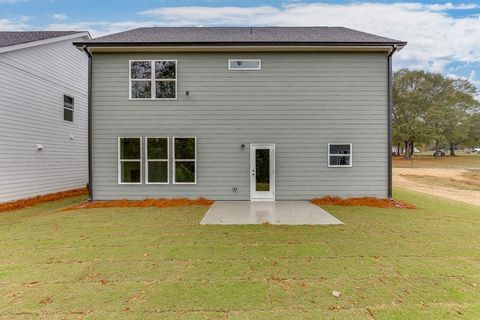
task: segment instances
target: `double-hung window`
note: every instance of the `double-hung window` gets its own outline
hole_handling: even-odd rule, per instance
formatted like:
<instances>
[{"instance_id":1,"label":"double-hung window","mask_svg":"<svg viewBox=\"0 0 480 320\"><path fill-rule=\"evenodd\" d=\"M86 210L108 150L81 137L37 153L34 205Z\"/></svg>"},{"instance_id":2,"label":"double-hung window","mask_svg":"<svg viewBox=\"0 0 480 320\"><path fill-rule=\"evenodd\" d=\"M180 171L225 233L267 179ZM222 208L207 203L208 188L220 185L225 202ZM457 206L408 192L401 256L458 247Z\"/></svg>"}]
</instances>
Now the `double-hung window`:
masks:
<instances>
[{"instance_id":1,"label":"double-hung window","mask_svg":"<svg viewBox=\"0 0 480 320\"><path fill-rule=\"evenodd\" d=\"M328 144L328 167L352 167L352 144L335 144L331 143L333 144Z\"/></svg>"},{"instance_id":2,"label":"double-hung window","mask_svg":"<svg viewBox=\"0 0 480 320\"><path fill-rule=\"evenodd\" d=\"M165 137L158 137L154 138L150 137L146 137L146 184L169 184L169 138Z\"/></svg>"},{"instance_id":3,"label":"double-hung window","mask_svg":"<svg viewBox=\"0 0 480 320\"><path fill-rule=\"evenodd\" d=\"M120 137L118 140L118 184L142 184L142 147L141 138L137 137L128 138Z\"/></svg>"},{"instance_id":4,"label":"double-hung window","mask_svg":"<svg viewBox=\"0 0 480 320\"><path fill-rule=\"evenodd\" d=\"M136 60L130 62L129 78L130 76L129 93L130 99L140 99L173 100L177 98L177 64L176 60Z\"/></svg>"},{"instance_id":5,"label":"double-hung window","mask_svg":"<svg viewBox=\"0 0 480 320\"><path fill-rule=\"evenodd\" d=\"M69 122L73 122L74 120L74 98L70 96L64 95L63 98L63 107L64 120Z\"/></svg>"},{"instance_id":6,"label":"double-hung window","mask_svg":"<svg viewBox=\"0 0 480 320\"><path fill-rule=\"evenodd\" d=\"M173 140L174 155L173 160L173 182L176 184L196 184L196 143L196 137L174 137Z\"/></svg>"}]
</instances>

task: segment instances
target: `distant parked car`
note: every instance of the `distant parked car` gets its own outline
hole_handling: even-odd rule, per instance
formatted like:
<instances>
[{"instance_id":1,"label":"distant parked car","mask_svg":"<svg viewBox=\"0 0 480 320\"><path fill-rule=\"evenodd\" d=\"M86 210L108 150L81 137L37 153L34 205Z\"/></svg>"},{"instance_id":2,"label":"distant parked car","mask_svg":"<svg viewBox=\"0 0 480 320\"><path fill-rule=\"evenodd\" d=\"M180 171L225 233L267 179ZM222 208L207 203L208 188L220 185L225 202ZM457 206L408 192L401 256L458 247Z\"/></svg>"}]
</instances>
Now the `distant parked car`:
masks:
<instances>
[{"instance_id":1,"label":"distant parked car","mask_svg":"<svg viewBox=\"0 0 480 320\"><path fill-rule=\"evenodd\" d=\"M480 147L475 147L473 148L472 149L472 153L480 153Z\"/></svg>"},{"instance_id":2,"label":"distant parked car","mask_svg":"<svg viewBox=\"0 0 480 320\"><path fill-rule=\"evenodd\" d=\"M438 152L440 157L444 157L446 155L446 151L443 149L439 149ZM437 157L437 151L435 150L433 154L434 157Z\"/></svg>"}]
</instances>

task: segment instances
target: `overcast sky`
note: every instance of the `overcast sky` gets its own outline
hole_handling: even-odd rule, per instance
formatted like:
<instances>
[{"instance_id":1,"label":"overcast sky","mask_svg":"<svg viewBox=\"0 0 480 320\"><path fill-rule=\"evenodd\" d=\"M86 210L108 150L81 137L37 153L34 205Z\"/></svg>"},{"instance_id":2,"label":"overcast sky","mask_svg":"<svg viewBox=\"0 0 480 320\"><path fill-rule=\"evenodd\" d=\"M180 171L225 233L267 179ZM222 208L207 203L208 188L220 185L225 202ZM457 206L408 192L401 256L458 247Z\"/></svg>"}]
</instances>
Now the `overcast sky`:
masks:
<instances>
[{"instance_id":1,"label":"overcast sky","mask_svg":"<svg viewBox=\"0 0 480 320\"><path fill-rule=\"evenodd\" d=\"M89 30L93 37L143 26L344 26L409 42L407 48L395 56L394 65L396 69L403 67L441 72L447 75L464 77L474 82L480 87L480 0L443 2L432 0L416 1L355 1L335 0L321 1L227 0L179 0L94 0L0 0L0 30Z\"/></svg>"}]
</instances>

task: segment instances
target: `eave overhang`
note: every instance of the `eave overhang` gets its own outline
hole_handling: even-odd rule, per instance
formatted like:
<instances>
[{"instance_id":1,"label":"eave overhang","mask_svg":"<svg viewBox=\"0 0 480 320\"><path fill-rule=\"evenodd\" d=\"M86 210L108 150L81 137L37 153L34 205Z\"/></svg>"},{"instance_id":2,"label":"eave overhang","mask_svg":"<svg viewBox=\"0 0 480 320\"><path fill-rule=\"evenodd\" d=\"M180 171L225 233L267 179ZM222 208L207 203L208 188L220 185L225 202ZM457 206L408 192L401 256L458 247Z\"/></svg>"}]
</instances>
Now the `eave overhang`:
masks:
<instances>
[{"instance_id":1,"label":"eave overhang","mask_svg":"<svg viewBox=\"0 0 480 320\"><path fill-rule=\"evenodd\" d=\"M357 43L335 42L331 43L325 42L310 42L306 43L302 42L293 42L283 43L279 42L271 43L254 43L250 42L246 43L221 43L217 42L213 43L204 42L200 43L156 43L134 42L117 43L111 42L102 43L100 42L77 42L73 44L80 48L87 48L92 52L176 52L180 51L185 52L234 51L387 51L391 51L393 47L402 48L408 43L404 42L384 43Z\"/></svg>"}]
</instances>

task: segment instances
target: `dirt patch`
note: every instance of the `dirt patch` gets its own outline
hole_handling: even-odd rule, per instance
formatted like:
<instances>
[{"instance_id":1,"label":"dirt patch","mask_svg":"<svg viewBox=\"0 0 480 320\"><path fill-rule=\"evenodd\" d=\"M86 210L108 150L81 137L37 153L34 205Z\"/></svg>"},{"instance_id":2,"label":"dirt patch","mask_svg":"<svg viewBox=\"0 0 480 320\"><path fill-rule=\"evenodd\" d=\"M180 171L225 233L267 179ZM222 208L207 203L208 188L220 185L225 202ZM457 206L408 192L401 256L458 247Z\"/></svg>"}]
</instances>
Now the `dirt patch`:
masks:
<instances>
[{"instance_id":1,"label":"dirt patch","mask_svg":"<svg viewBox=\"0 0 480 320\"><path fill-rule=\"evenodd\" d=\"M480 179L473 179L466 175L466 172L457 178L450 178L442 177L427 175L401 174L401 176L411 181L412 181L432 186L438 186L456 189L461 190L465 190L480 191Z\"/></svg>"},{"instance_id":2,"label":"dirt patch","mask_svg":"<svg viewBox=\"0 0 480 320\"><path fill-rule=\"evenodd\" d=\"M469 170L466 172L461 173L461 176L465 178L466 179L474 181L477 185L480 185L480 170L476 169L478 170Z\"/></svg>"},{"instance_id":3,"label":"dirt patch","mask_svg":"<svg viewBox=\"0 0 480 320\"><path fill-rule=\"evenodd\" d=\"M64 198L88 194L88 190L84 188L80 189L77 189L60 192L48 194L30 198L9 202L4 203L0 205L0 212L9 211L28 207L42 203L58 200Z\"/></svg>"},{"instance_id":4,"label":"dirt patch","mask_svg":"<svg viewBox=\"0 0 480 320\"><path fill-rule=\"evenodd\" d=\"M99 201L84 202L64 209L64 211L67 211L83 209L101 208L124 207L147 207L166 208L170 207L191 206L211 206L215 201L204 198L192 199L183 198L165 199L160 199L131 200L121 199L123 200Z\"/></svg>"},{"instance_id":5,"label":"dirt patch","mask_svg":"<svg viewBox=\"0 0 480 320\"><path fill-rule=\"evenodd\" d=\"M462 169L432 168L393 168L393 179L394 185L415 191L427 193L433 195L480 206L480 191L476 188L480 185L479 172Z\"/></svg>"},{"instance_id":6,"label":"dirt patch","mask_svg":"<svg viewBox=\"0 0 480 320\"><path fill-rule=\"evenodd\" d=\"M320 198L312 199L311 202L316 205L329 205L352 206L364 206L382 208L392 208L411 209L415 209L415 206L402 201L397 200L393 199L381 199L373 197L365 197L343 198L331 196L327 196Z\"/></svg>"}]
</instances>

